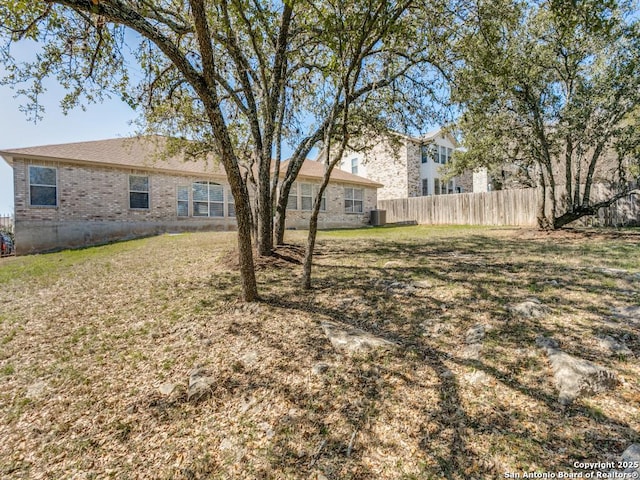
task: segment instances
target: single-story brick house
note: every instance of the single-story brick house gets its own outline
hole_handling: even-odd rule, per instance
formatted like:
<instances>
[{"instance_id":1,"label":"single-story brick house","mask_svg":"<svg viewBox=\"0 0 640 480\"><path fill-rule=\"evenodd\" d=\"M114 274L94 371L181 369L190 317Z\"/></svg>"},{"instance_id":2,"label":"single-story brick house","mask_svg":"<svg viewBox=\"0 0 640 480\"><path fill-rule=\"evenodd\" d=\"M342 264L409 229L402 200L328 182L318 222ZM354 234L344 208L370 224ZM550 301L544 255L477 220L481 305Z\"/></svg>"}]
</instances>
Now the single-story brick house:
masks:
<instances>
[{"instance_id":1,"label":"single-story brick house","mask_svg":"<svg viewBox=\"0 0 640 480\"><path fill-rule=\"evenodd\" d=\"M13 169L15 200L15 233L17 254L24 254L85 246L167 232L206 230L233 230L236 226L234 203L222 165L212 159L195 161L165 154L166 139L162 137L135 137L24 148L0 151L0 155ZM319 228L355 227L368 223L369 212L376 208L378 183L336 169L328 186L319 222ZM307 228L313 196L324 174L322 164L307 160L290 195L287 228Z\"/></svg>"}]
</instances>

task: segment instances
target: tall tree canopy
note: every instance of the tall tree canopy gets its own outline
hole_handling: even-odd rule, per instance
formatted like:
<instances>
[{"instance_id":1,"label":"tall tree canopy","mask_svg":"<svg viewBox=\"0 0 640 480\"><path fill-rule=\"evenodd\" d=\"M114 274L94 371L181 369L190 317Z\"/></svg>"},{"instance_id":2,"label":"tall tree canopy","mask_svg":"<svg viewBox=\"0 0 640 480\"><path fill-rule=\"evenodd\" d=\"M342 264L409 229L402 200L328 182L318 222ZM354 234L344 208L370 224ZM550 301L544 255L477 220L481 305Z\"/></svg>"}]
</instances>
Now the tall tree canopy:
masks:
<instances>
[{"instance_id":1,"label":"tall tree canopy","mask_svg":"<svg viewBox=\"0 0 640 480\"><path fill-rule=\"evenodd\" d=\"M181 146L195 153L213 151L223 164L235 199L244 299L253 300L258 296L253 266L252 233L256 234L258 254L269 254L272 246L274 204L277 212L277 241L282 241L288 192L310 150L332 135L347 104L358 102L361 117L366 112L372 125L390 117L385 112L417 113L429 102L434 90L431 79L438 40L448 35L446 0L417 1L352 0L347 2L292 0L283 1L257 0L42 0L30 2L15 0L0 3L0 38L4 41L0 59L9 69L8 82L24 84L32 114L41 114L37 96L43 91L44 79L54 76L68 91L62 106L71 109L83 100L100 101L104 95L116 94L144 112L144 123L150 130L190 139ZM292 144L294 152L281 188L277 188L278 174L273 175L272 157L276 156L276 172L283 139ZM17 63L12 56L12 43L27 39L39 44L37 56L31 63Z\"/></svg>"},{"instance_id":2,"label":"tall tree canopy","mask_svg":"<svg viewBox=\"0 0 640 480\"><path fill-rule=\"evenodd\" d=\"M638 114L640 99L640 32L635 4L610 0L577 0L569 2L554 0L484 0L471 3L463 13L460 36L453 48L455 61L451 64L455 86L453 100L459 104L463 113L459 123L467 151L458 156L457 171L471 167L512 164L530 176L544 190L538 212L538 223L543 228L558 228L611 203L629 192L632 187L630 181L638 179L640 132ZM607 184L612 193L608 198L594 199L592 188L595 182Z\"/></svg>"}]
</instances>

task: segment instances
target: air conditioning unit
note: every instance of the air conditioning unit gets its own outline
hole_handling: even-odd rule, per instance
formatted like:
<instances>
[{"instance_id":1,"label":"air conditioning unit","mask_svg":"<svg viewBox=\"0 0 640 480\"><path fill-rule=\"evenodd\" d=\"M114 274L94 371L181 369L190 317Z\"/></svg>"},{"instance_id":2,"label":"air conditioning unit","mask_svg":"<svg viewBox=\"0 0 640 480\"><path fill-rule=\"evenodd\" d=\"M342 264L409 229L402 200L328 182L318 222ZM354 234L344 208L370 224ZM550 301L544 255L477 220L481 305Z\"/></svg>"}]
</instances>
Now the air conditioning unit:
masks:
<instances>
[{"instance_id":1,"label":"air conditioning unit","mask_svg":"<svg viewBox=\"0 0 640 480\"><path fill-rule=\"evenodd\" d=\"M386 223L386 210L371 210L370 215L370 224L373 226L384 226Z\"/></svg>"}]
</instances>

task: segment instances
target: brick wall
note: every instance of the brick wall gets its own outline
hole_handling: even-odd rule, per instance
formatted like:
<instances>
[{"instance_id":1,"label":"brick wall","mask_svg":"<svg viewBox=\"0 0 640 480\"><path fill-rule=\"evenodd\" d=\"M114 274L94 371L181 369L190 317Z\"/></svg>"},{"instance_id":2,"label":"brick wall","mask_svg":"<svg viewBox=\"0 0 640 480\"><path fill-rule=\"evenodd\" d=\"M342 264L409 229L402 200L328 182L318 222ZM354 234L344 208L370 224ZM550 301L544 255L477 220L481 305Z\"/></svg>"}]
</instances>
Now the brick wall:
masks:
<instances>
[{"instance_id":1,"label":"brick wall","mask_svg":"<svg viewBox=\"0 0 640 480\"><path fill-rule=\"evenodd\" d=\"M18 254L77 247L173 231L204 230L223 230L236 229L236 219L228 216L228 200L232 198L225 179L203 176L185 175L86 165L78 165L61 162L36 162L19 159L14 159L16 246ZM364 189L364 214L346 214L344 204L344 187L357 185L331 184L327 190L327 212L320 213L319 228L358 226L368 223L369 211L377 206L376 189ZM29 165L57 168L57 207L33 207L29 205ZM210 181L225 185L224 217L192 217L193 197L191 186L194 181ZM129 209L129 179L130 175L149 176L149 209ZM177 189L180 185L189 187L189 217L177 217ZM291 228L307 228L310 212L289 211L286 224Z\"/></svg>"},{"instance_id":2,"label":"brick wall","mask_svg":"<svg viewBox=\"0 0 640 480\"><path fill-rule=\"evenodd\" d=\"M14 163L15 210L16 218L25 221L54 220L58 221L73 220L86 220L153 221L172 219L187 219L177 217L176 190L178 186L190 186L194 181L203 180L224 184L223 179L203 176L185 176L128 169L120 169L92 166L73 165L56 162L32 162L16 159ZM52 167L57 168L58 202L57 207L29 207L29 184L28 179L29 165ZM149 209L129 209L129 179L130 175L149 176Z\"/></svg>"},{"instance_id":3,"label":"brick wall","mask_svg":"<svg viewBox=\"0 0 640 480\"><path fill-rule=\"evenodd\" d=\"M14 159L15 216L16 248L18 254L30 253L91 245L173 231L216 230L229 230L235 228L236 222L234 217L177 217L177 186L190 186L194 181L205 180L223 184L220 178L182 175L96 166L75 165L62 162L40 162ZM57 168L57 207L29 206L29 165ZM149 176L149 209L129 209L129 175ZM225 216L227 212L226 195L228 191L225 187ZM190 192L190 209L193 204Z\"/></svg>"},{"instance_id":4,"label":"brick wall","mask_svg":"<svg viewBox=\"0 0 640 480\"><path fill-rule=\"evenodd\" d=\"M405 198L409 189L409 178L407 164L408 156L406 143L403 139L392 145L390 142L381 140L374 147L362 154L364 163L366 167L366 178L385 185L377 191L378 199Z\"/></svg>"},{"instance_id":5,"label":"brick wall","mask_svg":"<svg viewBox=\"0 0 640 480\"><path fill-rule=\"evenodd\" d=\"M368 224L369 220L369 212L377 206L377 198L376 189L363 187L355 185L342 183L332 183L327 186L326 192L327 212L320 212L318 222L319 228L332 228L357 227ZM364 189L363 213L345 213L345 187L360 188ZM286 224L287 228L304 229L308 228L309 220L311 216L311 211L298 210L287 210ZM307 183L303 181L298 183Z\"/></svg>"}]
</instances>

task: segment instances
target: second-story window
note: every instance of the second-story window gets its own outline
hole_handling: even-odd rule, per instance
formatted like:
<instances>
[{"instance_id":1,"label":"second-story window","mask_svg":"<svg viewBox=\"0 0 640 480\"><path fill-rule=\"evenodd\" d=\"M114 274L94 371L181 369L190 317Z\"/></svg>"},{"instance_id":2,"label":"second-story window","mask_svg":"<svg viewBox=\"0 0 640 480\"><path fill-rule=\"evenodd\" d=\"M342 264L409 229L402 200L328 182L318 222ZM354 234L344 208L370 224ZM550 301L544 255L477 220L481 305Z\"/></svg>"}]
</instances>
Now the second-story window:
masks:
<instances>
[{"instance_id":1,"label":"second-story window","mask_svg":"<svg viewBox=\"0 0 640 480\"><path fill-rule=\"evenodd\" d=\"M358 172L359 160L356 156L356 158L351 159L351 173L355 175L358 175Z\"/></svg>"}]
</instances>

